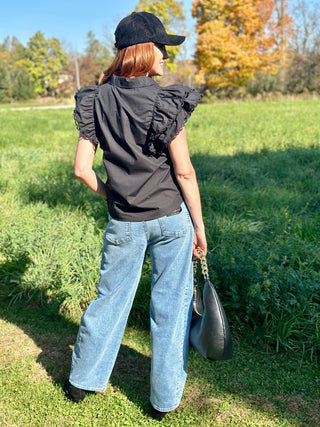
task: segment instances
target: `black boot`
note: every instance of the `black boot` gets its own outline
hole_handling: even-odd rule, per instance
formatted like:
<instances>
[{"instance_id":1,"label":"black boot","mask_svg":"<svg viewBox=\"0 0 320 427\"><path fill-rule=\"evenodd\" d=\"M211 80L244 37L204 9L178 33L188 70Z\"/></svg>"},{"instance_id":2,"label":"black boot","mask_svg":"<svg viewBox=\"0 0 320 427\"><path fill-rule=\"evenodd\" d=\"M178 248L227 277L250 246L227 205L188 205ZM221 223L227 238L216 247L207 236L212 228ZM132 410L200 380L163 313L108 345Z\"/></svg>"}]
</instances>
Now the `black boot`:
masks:
<instances>
[{"instance_id":1,"label":"black boot","mask_svg":"<svg viewBox=\"0 0 320 427\"><path fill-rule=\"evenodd\" d=\"M78 388L74 386L70 383L68 379L64 382L63 390L67 398L77 403L85 399L86 394L85 390Z\"/></svg>"}]
</instances>

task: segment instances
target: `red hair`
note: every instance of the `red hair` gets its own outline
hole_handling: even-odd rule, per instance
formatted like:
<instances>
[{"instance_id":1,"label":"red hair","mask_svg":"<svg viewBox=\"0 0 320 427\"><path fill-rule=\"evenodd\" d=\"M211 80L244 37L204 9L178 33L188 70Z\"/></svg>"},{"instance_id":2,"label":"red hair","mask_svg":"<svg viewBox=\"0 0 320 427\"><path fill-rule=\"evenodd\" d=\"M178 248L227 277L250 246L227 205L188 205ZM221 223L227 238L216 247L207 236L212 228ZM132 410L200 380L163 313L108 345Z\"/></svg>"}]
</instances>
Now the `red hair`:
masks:
<instances>
[{"instance_id":1,"label":"red hair","mask_svg":"<svg viewBox=\"0 0 320 427\"><path fill-rule=\"evenodd\" d=\"M115 58L109 68L100 75L99 81L99 85L106 83L112 74L119 76L128 78L133 77L144 76L149 73L154 63L155 58L154 45L152 42L138 44L119 50Z\"/></svg>"}]
</instances>

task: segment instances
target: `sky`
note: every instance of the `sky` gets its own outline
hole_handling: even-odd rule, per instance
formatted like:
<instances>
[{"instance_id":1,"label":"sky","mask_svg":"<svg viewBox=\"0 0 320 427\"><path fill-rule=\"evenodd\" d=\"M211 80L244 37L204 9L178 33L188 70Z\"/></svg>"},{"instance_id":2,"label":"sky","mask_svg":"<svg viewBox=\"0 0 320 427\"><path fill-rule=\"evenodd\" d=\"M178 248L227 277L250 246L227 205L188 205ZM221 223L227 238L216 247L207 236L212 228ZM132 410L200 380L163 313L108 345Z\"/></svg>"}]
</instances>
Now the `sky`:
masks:
<instances>
[{"instance_id":1,"label":"sky","mask_svg":"<svg viewBox=\"0 0 320 427\"><path fill-rule=\"evenodd\" d=\"M70 0L44 0L39 1L25 0L6 0L2 2L0 10L0 42L1 44L6 36L15 36L25 47L30 38L38 31L42 32L46 38L56 37L63 45L64 50L74 50L82 54L85 47L88 32L92 30L98 40L103 41L106 34L109 34L112 40L117 23L125 16L134 10L138 0ZM187 18L188 30L191 31L194 24L194 20L191 16L190 10L192 5L192 0L184 0L184 8Z\"/></svg>"}]
</instances>

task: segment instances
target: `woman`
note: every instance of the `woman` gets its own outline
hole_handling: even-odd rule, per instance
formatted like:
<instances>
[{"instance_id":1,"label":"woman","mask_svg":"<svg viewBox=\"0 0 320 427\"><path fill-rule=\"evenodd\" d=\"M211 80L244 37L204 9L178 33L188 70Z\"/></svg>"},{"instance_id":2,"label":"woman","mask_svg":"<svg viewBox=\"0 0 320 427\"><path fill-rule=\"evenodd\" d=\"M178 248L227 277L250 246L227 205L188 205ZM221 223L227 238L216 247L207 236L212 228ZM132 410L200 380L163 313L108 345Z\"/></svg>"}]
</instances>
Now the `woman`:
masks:
<instances>
[{"instance_id":1,"label":"woman","mask_svg":"<svg viewBox=\"0 0 320 427\"><path fill-rule=\"evenodd\" d=\"M151 77L163 75L163 64L168 57L165 46L182 44L185 37L167 34L161 22L151 13L134 13L120 21L115 33L117 54L111 66L100 78L100 85L81 89L76 96L75 119L80 133L75 162L75 174L84 184L107 200L109 213L109 222L106 228L97 297L89 306L82 318L73 354L70 376L64 387L67 397L76 402L84 399L86 390L97 391L105 390L115 362L141 273L147 249L151 253L152 277L150 311L152 356L151 367L151 390L150 399L153 417L160 419L179 405L186 380L190 320L192 311L193 283L192 254L197 257L196 245L206 252L207 247L198 187L194 170L189 157L184 124L202 97L197 92L179 85L161 88ZM107 175L107 181L105 185L91 168L98 144L103 151L103 160Z\"/></svg>"}]
</instances>

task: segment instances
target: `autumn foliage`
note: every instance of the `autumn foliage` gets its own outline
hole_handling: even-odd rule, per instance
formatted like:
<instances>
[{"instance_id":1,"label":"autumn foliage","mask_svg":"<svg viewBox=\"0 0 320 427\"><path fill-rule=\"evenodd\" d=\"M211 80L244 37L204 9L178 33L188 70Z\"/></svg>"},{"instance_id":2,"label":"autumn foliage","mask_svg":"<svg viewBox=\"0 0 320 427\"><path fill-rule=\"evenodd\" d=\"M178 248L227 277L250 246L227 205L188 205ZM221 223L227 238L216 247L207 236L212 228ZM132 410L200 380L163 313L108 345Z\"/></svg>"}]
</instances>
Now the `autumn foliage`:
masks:
<instances>
[{"instance_id":1,"label":"autumn foliage","mask_svg":"<svg viewBox=\"0 0 320 427\"><path fill-rule=\"evenodd\" d=\"M287 46L287 37L290 25L290 19L286 12L287 6L286 1L266 0L194 0L192 12L197 21L196 31L198 35L195 58L199 71L198 76L199 82L204 83L209 87L237 87L253 77L255 71L275 72L283 62ZM282 16L275 19L275 4L282 4Z\"/></svg>"}]
</instances>

